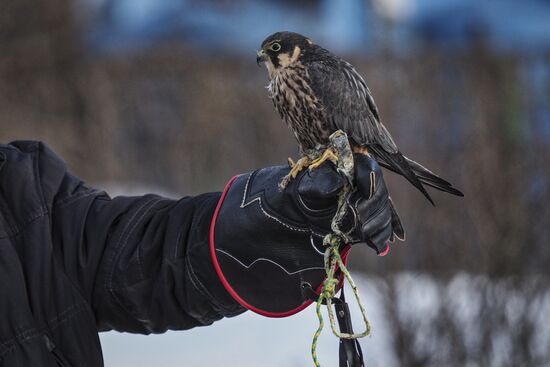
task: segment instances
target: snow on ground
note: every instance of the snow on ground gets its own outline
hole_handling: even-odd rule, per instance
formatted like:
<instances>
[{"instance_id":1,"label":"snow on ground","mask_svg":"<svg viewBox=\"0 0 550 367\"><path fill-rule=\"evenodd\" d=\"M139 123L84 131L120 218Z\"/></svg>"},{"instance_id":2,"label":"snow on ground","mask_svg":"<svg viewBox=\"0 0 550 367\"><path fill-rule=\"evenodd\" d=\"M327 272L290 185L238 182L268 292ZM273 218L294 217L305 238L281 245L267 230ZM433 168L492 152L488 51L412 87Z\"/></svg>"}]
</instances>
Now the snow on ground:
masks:
<instances>
[{"instance_id":1,"label":"snow on ground","mask_svg":"<svg viewBox=\"0 0 550 367\"><path fill-rule=\"evenodd\" d=\"M312 366L310 351L312 337L318 325L318 320L313 305L297 315L282 319L272 319L248 312L234 318L222 320L210 326L185 331L169 332L165 334L145 336L114 332L102 333L101 337L106 367L165 366L237 366L241 367L256 366L270 367L281 366ZM397 366L395 359L383 351L390 349L388 335L384 332L386 325L376 292L369 286L365 278L356 279L374 328L372 335L360 341L369 366ZM338 341L326 323L318 345L318 355L323 366L338 366ZM357 309L353 309L354 325L357 332L362 327L360 314ZM328 318L325 312L325 319L328 323Z\"/></svg>"},{"instance_id":2,"label":"snow on ground","mask_svg":"<svg viewBox=\"0 0 550 367\"><path fill-rule=\"evenodd\" d=\"M249 312L231 319L224 319L210 326L185 331L171 332L161 335L142 336L112 332L101 334L106 367L154 366L158 367L171 366L237 366L241 367L312 366L310 351L312 337L318 325L315 309L313 305L300 313L286 319L271 319ZM412 273L400 273L395 278L397 297L395 309L401 320L414 320L421 335L429 335L429 325L443 305L441 295L451 295L453 316L464 325L465 330L471 330L466 342L477 344L476 319L479 314L481 298L479 285L489 282L491 291L502 292L502 284L498 282L493 283L482 275L458 274L447 281L437 280L427 275ZM368 277L355 274L355 278L373 326L372 335L361 340L366 363L371 367L383 366L388 367L398 366L397 358L393 355L391 326L388 312L395 312L385 308L383 297L379 290L384 289L385 280L378 277ZM532 347L543 352L550 343L550 329L544 319L550 312L550 288L534 302L524 298L512 291L505 292L505 307L510 309L509 323L519 314L530 308L521 308L530 303L537 307L538 312L532 312L532 318L541 318L536 341ZM332 334L327 323L318 345L318 353L322 366L338 366L338 340ZM508 337L503 333L499 339L498 332L493 341L497 358L506 358ZM361 317L356 306L351 306L355 331L362 330ZM351 304L352 294L348 290L346 299ZM431 344L430 340L419 339L418 343ZM496 359L493 365L501 365ZM329 320L325 312L325 321Z\"/></svg>"}]
</instances>

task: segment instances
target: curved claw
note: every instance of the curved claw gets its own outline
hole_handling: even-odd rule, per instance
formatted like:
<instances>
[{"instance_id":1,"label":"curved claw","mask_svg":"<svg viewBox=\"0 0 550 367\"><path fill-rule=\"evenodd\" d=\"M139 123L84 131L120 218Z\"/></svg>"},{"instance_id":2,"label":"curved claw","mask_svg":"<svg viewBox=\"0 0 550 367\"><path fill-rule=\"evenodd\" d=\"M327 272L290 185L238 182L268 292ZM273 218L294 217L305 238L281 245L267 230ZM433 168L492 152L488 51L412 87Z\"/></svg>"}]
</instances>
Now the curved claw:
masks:
<instances>
[{"instance_id":1,"label":"curved claw","mask_svg":"<svg viewBox=\"0 0 550 367\"><path fill-rule=\"evenodd\" d=\"M310 165L309 164L309 169L312 170L319 167L321 165L326 161L328 160L334 163L335 164L337 163L339 158L338 157L337 153L331 148L327 148L320 157L312 161Z\"/></svg>"},{"instance_id":2,"label":"curved claw","mask_svg":"<svg viewBox=\"0 0 550 367\"><path fill-rule=\"evenodd\" d=\"M304 156L294 163L294 161L289 157L288 161L291 168L290 172L284 177L279 184L280 189L285 189L289 182L293 179L295 179L300 172L311 164L310 158Z\"/></svg>"}]
</instances>

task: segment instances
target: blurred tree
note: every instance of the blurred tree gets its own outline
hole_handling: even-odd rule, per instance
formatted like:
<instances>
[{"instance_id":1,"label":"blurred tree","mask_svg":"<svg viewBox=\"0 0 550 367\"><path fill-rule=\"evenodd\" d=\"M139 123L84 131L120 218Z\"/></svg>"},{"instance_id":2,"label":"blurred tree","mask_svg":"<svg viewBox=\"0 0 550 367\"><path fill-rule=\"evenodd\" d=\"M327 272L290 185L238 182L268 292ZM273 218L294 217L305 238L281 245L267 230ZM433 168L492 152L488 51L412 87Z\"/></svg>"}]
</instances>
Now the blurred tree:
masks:
<instances>
[{"instance_id":1,"label":"blurred tree","mask_svg":"<svg viewBox=\"0 0 550 367\"><path fill-rule=\"evenodd\" d=\"M74 22L72 7L73 2L69 0L32 1L28 0L6 0L2 2L0 14L0 42L2 53L0 60L0 80L3 87L0 92L0 120L3 126L19 126L29 138L36 133L36 126L42 136L63 140L64 152L77 153L75 146L85 135L87 126L82 123L86 106L81 93L79 84L81 69L81 49L78 44L80 34Z\"/></svg>"}]
</instances>

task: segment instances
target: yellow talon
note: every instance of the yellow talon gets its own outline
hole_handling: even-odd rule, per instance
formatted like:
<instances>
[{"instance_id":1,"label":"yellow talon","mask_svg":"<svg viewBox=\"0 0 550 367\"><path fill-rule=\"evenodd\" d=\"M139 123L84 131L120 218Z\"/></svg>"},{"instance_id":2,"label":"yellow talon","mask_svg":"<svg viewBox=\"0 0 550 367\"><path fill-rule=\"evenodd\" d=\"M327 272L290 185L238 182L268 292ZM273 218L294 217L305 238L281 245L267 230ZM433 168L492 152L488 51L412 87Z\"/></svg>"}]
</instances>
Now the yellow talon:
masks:
<instances>
[{"instance_id":1,"label":"yellow talon","mask_svg":"<svg viewBox=\"0 0 550 367\"><path fill-rule=\"evenodd\" d=\"M305 156L301 158L295 163L291 158L288 158L288 162L291 168L290 172L284 177L279 184L280 189L284 189L292 179L296 178L297 175L304 169L308 167L311 162L309 158Z\"/></svg>"},{"instance_id":2,"label":"yellow talon","mask_svg":"<svg viewBox=\"0 0 550 367\"><path fill-rule=\"evenodd\" d=\"M310 162L309 158L305 157L302 157L293 165L291 170L289 174L293 179L305 168L309 166Z\"/></svg>"},{"instance_id":3,"label":"yellow talon","mask_svg":"<svg viewBox=\"0 0 550 367\"><path fill-rule=\"evenodd\" d=\"M337 155L331 148L327 148L322 155L318 158L312 161L308 168L311 170L317 168L321 165L326 161L328 160L336 164L338 160L338 156Z\"/></svg>"}]
</instances>

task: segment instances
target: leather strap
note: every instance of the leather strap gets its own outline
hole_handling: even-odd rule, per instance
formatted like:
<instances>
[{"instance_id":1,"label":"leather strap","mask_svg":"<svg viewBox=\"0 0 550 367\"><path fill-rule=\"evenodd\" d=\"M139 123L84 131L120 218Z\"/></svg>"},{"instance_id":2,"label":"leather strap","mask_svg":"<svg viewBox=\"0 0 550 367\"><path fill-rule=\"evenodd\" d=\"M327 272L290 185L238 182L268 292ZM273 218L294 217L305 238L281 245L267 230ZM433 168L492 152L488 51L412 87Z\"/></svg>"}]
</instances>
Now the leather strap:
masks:
<instances>
[{"instance_id":1,"label":"leather strap","mask_svg":"<svg viewBox=\"0 0 550 367\"><path fill-rule=\"evenodd\" d=\"M357 339L340 339L339 344L339 367L364 367L363 355L361 347ZM353 334L353 331L351 317L348 305L345 300L344 288L342 288L339 299L335 299L334 305L340 330L340 332L345 333Z\"/></svg>"}]
</instances>

